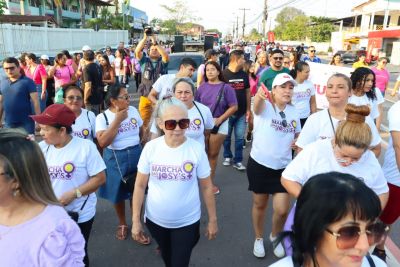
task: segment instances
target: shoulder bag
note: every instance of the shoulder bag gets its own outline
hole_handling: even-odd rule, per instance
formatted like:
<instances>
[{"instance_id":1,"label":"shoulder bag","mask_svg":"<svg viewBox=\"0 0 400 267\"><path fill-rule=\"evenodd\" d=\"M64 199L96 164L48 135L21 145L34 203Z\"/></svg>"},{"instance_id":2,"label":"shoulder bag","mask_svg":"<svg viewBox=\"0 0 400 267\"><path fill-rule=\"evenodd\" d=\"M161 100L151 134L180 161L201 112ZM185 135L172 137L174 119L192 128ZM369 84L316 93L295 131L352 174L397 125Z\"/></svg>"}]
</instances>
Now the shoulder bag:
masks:
<instances>
[{"instance_id":1,"label":"shoulder bag","mask_svg":"<svg viewBox=\"0 0 400 267\"><path fill-rule=\"evenodd\" d=\"M220 90L219 91L217 100L212 112L213 118L215 113L215 112L220 103L222 96L224 92L224 88L225 84L224 82ZM219 130L219 129L223 122L221 124L217 126L217 125L214 126L210 133L213 134L217 134Z\"/></svg>"}]
</instances>

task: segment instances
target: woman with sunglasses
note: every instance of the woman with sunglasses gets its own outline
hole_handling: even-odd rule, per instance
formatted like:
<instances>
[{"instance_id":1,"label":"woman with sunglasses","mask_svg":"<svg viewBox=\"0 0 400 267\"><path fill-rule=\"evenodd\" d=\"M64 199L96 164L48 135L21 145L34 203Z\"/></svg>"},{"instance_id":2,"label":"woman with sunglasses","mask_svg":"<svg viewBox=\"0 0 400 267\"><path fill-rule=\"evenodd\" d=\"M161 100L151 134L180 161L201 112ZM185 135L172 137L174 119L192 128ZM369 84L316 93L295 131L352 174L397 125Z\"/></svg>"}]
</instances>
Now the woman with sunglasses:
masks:
<instances>
[{"instance_id":1,"label":"woman with sunglasses","mask_svg":"<svg viewBox=\"0 0 400 267\"><path fill-rule=\"evenodd\" d=\"M105 182L105 165L95 145L90 141L72 136L72 125L76 118L75 114L67 107L62 104L53 104L44 110L42 114L32 116L32 119L40 125L40 134L43 139L39 144L45 158L53 189L60 203L64 206L67 211L77 213L77 223L85 240L85 252L84 263L89 267L88 244L96 212L96 208L97 198L95 193L100 186Z\"/></svg>"},{"instance_id":2,"label":"woman with sunglasses","mask_svg":"<svg viewBox=\"0 0 400 267\"><path fill-rule=\"evenodd\" d=\"M368 255L369 248L381 240L387 231L387 227L377 221L381 210L379 198L361 179L351 175L335 172L330 172L313 176L305 184L298 198L295 212L294 223L290 231L283 233L280 237L290 236L293 246L293 256L289 256L269 266L272 267L293 267L297 266L310 267L326 266L331 267L383 267L387 265L377 257Z\"/></svg>"},{"instance_id":3,"label":"woman with sunglasses","mask_svg":"<svg viewBox=\"0 0 400 267\"><path fill-rule=\"evenodd\" d=\"M345 108L351 95L352 81L346 75L339 73L333 75L328 79L325 93L329 106L328 108L312 114L308 118L296 142L296 147L298 152L305 147L305 146L318 140L334 137L337 128L340 121L346 120L346 113ZM365 121L370 127L372 134L372 140L369 148L378 158L381 151L381 146L380 144L382 140L378 132L372 119L366 116Z\"/></svg>"},{"instance_id":4,"label":"woman with sunglasses","mask_svg":"<svg viewBox=\"0 0 400 267\"><path fill-rule=\"evenodd\" d=\"M264 242L263 240L264 234L265 216L270 195L273 197L273 206L272 229L271 233L269 237L270 241L274 241L277 235L283 228L289 208L289 202L290 198L287 192L280 182L282 172L292 159L292 145L300 130L300 122L295 107L290 104L296 82L289 74L281 73L276 76L272 85L272 91L269 95L269 91L260 87L254 98L254 120L253 141L248 163L247 174L249 185L248 189L253 192L252 219L255 236L253 252L255 256L260 258L265 256ZM276 257L284 257L284 249L280 243L275 246L273 251Z\"/></svg>"},{"instance_id":5,"label":"woman with sunglasses","mask_svg":"<svg viewBox=\"0 0 400 267\"><path fill-rule=\"evenodd\" d=\"M161 251L161 255L166 266L188 266L192 250L200 239L200 222L201 212L199 191L201 190L208 214L208 223L206 229L206 236L210 239L215 239L218 230L215 203L212 182L210 178L210 168L204 148L201 144L194 140L185 136L185 132L190 124L186 105L174 97L159 101L155 111L158 127L164 131L165 135L149 141L144 148L138 164L138 168L133 199L132 234L133 239L139 242L145 238L140 218L141 210L147 186L148 188L144 214L146 225L153 237L157 242Z\"/></svg>"},{"instance_id":6,"label":"woman with sunglasses","mask_svg":"<svg viewBox=\"0 0 400 267\"><path fill-rule=\"evenodd\" d=\"M94 113L83 108L83 90L78 87L74 86L68 86L64 91L64 103L67 107L73 111L76 117L75 121L72 125L72 135L80 138L87 139L93 141L95 140L95 125L96 117Z\"/></svg>"},{"instance_id":7,"label":"woman with sunglasses","mask_svg":"<svg viewBox=\"0 0 400 267\"><path fill-rule=\"evenodd\" d=\"M115 235L118 240L123 240L127 239L128 229L125 213L125 200L132 198L132 193L123 183L122 178L128 176L136 175L138 162L142 148L140 143L141 139L141 127L143 122L136 108L129 105L130 101L130 97L126 88L118 84L109 86L106 98L106 104L109 108L96 117L96 136L100 147L104 148L103 153L103 158L107 167L106 172L107 177L106 182L99 190L99 196L106 199L114 204L114 208L117 215L119 224ZM149 244L150 240L148 238L141 240L141 244Z\"/></svg>"},{"instance_id":8,"label":"woman with sunglasses","mask_svg":"<svg viewBox=\"0 0 400 267\"><path fill-rule=\"evenodd\" d=\"M208 143L210 134L210 130L214 127L214 121L210 109L206 106L198 102L194 101L194 96L195 86L190 78L178 78L174 83L172 87L173 92L176 98L182 101L186 106L188 110L188 116L190 124L184 135L197 141L203 145L204 148ZM161 133L161 129L157 127L156 117L151 127L152 139L158 137Z\"/></svg>"}]
</instances>

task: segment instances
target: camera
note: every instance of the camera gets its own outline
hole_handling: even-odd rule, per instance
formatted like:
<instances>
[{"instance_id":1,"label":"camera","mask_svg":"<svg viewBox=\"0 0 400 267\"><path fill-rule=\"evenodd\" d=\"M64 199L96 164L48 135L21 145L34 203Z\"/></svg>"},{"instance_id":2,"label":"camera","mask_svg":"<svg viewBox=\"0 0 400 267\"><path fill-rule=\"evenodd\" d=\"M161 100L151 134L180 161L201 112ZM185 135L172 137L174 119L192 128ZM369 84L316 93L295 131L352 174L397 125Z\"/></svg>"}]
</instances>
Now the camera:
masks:
<instances>
[{"instance_id":1,"label":"camera","mask_svg":"<svg viewBox=\"0 0 400 267\"><path fill-rule=\"evenodd\" d=\"M144 28L144 32L149 36L153 35L153 28L149 25L145 25Z\"/></svg>"}]
</instances>

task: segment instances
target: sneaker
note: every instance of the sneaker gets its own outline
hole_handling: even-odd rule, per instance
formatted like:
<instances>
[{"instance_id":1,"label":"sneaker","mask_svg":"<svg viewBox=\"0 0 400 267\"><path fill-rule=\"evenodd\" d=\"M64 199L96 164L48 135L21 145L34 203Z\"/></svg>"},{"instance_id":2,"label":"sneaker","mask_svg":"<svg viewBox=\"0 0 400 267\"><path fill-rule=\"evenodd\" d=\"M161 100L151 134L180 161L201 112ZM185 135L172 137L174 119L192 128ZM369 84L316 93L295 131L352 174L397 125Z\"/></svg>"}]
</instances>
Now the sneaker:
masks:
<instances>
[{"instance_id":1,"label":"sneaker","mask_svg":"<svg viewBox=\"0 0 400 267\"><path fill-rule=\"evenodd\" d=\"M246 167L240 162L233 164L233 167L240 171L242 171L246 170Z\"/></svg>"},{"instance_id":2,"label":"sneaker","mask_svg":"<svg viewBox=\"0 0 400 267\"><path fill-rule=\"evenodd\" d=\"M219 188L218 187L214 185L213 187L213 191L214 195L221 193L220 192Z\"/></svg>"},{"instance_id":3,"label":"sneaker","mask_svg":"<svg viewBox=\"0 0 400 267\"><path fill-rule=\"evenodd\" d=\"M276 237L272 237L272 235L271 234L269 238L272 243L274 249L273 250L274 255L279 258L281 258L285 256L285 251L283 247L281 242L277 243L277 244L275 243L276 239Z\"/></svg>"},{"instance_id":4,"label":"sneaker","mask_svg":"<svg viewBox=\"0 0 400 267\"><path fill-rule=\"evenodd\" d=\"M255 257L261 258L265 257L265 251L263 242L263 238L257 238L254 243L253 253Z\"/></svg>"},{"instance_id":5,"label":"sneaker","mask_svg":"<svg viewBox=\"0 0 400 267\"><path fill-rule=\"evenodd\" d=\"M225 159L222 164L225 166L230 166L231 164L231 158L225 158Z\"/></svg>"},{"instance_id":6,"label":"sneaker","mask_svg":"<svg viewBox=\"0 0 400 267\"><path fill-rule=\"evenodd\" d=\"M248 132L246 138L246 142L248 143L252 141L252 132Z\"/></svg>"}]
</instances>

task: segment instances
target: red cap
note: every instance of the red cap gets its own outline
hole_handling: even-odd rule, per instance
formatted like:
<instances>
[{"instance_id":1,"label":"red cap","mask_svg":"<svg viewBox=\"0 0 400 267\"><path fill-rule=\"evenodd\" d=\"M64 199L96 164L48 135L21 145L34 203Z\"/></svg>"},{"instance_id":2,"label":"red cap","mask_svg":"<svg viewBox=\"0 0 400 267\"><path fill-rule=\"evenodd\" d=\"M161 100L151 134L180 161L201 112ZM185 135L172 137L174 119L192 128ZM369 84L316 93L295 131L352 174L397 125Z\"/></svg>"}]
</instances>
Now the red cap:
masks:
<instances>
[{"instance_id":1,"label":"red cap","mask_svg":"<svg viewBox=\"0 0 400 267\"><path fill-rule=\"evenodd\" d=\"M74 122L76 118L75 113L74 115L73 111L63 104L53 104L48 107L39 115L31 115L30 117L35 121L40 124L49 125L51 126L54 125L71 126Z\"/></svg>"}]
</instances>

